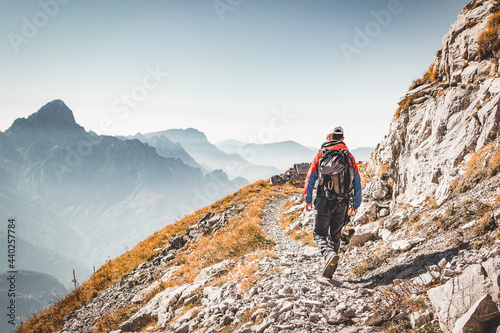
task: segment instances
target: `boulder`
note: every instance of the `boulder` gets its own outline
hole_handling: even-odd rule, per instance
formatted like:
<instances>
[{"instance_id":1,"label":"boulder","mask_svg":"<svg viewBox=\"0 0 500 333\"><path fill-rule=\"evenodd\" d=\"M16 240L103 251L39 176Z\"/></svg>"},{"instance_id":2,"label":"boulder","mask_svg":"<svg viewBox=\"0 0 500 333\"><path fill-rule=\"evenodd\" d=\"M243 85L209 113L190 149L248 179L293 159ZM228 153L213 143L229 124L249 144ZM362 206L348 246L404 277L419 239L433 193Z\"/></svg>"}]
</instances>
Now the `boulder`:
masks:
<instances>
[{"instance_id":1,"label":"boulder","mask_svg":"<svg viewBox=\"0 0 500 333\"><path fill-rule=\"evenodd\" d=\"M452 333L485 333L491 330L493 322L499 315L497 305L492 300L491 296L488 294L482 297L461 317L457 320L453 329Z\"/></svg>"},{"instance_id":2,"label":"boulder","mask_svg":"<svg viewBox=\"0 0 500 333\"><path fill-rule=\"evenodd\" d=\"M290 183L295 185L299 187L304 187L304 181L306 177L310 164L308 163L302 163L300 164L296 164L291 168L284 173L279 175L275 175L270 178L271 185L275 186L282 185L286 183Z\"/></svg>"},{"instance_id":3,"label":"boulder","mask_svg":"<svg viewBox=\"0 0 500 333\"><path fill-rule=\"evenodd\" d=\"M431 316L429 312L430 311L418 311L410 314L410 322L412 326L412 328L417 328L430 322L431 320Z\"/></svg>"},{"instance_id":4,"label":"boulder","mask_svg":"<svg viewBox=\"0 0 500 333\"><path fill-rule=\"evenodd\" d=\"M209 300L212 301L214 301L220 298L222 294L222 288L218 287L205 287L203 292L205 297Z\"/></svg>"},{"instance_id":5,"label":"boulder","mask_svg":"<svg viewBox=\"0 0 500 333\"><path fill-rule=\"evenodd\" d=\"M184 285L180 287L170 287L159 293L129 319L120 326L121 331L126 332L135 332L143 325L154 319L158 319L158 324L162 324L170 319L170 314L168 311L169 307L175 304L180 296L187 287L189 285Z\"/></svg>"},{"instance_id":6,"label":"boulder","mask_svg":"<svg viewBox=\"0 0 500 333\"><path fill-rule=\"evenodd\" d=\"M384 228L385 229L380 229L378 234L378 238L380 238L385 241L387 241L392 234L393 233L389 230Z\"/></svg>"},{"instance_id":7,"label":"boulder","mask_svg":"<svg viewBox=\"0 0 500 333\"><path fill-rule=\"evenodd\" d=\"M365 187L364 192L366 196L370 197L375 200L382 200L388 195L389 191L388 187L385 184L381 179L375 177L370 179L369 178L368 182Z\"/></svg>"},{"instance_id":8,"label":"boulder","mask_svg":"<svg viewBox=\"0 0 500 333\"><path fill-rule=\"evenodd\" d=\"M482 297L487 294L491 295L494 302L498 301L500 289L499 285L500 277L500 260L497 256L489 259L481 264L476 264L466 267L461 274L452 278L445 285L430 289L427 293L439 319L441 329L445 332L451 332L458 318L462 316Z\"/></svg>"},{"instance_id":9,"label":"boulder","mask_svg":"<svg viewBox=\"0 0 500 333\"><path fill-rule=\"evenodd\" d=\"M364 323L364 325L371 326L377 326L381 325L384 321L383 317L378 313L376 312L374 312L367 317Z\"/></svg>"},{"instance_id":10,"label":"boulder","mask_svg":"<svg viewBox=\"0 0 500 333\"><path fill-rule=\"evenodd\" d=\"M391 246L393 250L398 251L407 251L412 248L412 244L407 240L401 240L399 241L393 242Z\"/></svg>"},{"instance_id":11,"label":"boulder","mask_svg":"<svg viewBox=\"0 0 500 333\"><path fill-rule=\"evenodd\" d=\"M389 215L390 213L389 209L387 208L380 208L379 213L379 217L385 217Z\"/></svg>"},{"instance_id":12,"label":"boulder","mask_svg":"<svg viewBox=\"0 0 500 333\"><path fill-rule=\"evenodd\" d=\"M356 216L355 221L361 224L365 224L376 220L377 218L377 212L378 208L376 204L372 201L364 201L360 207Z\"/></svg>"},{"instance_id":13,"label":"boulder","mask_svg":"<svg viewBox=\"0 0 500 333\"><path fill-rule=\"evenodd\" d=\"M393 216L389 218L384 221L384 228L389 229L387 230L393 231L397 226L402 224L403 222L403 218L401 215L397 214L398 215L393 215Z\"/></svg>"},{"instance_id":14,"label":"boulder","mask_svg":"<svg viewBox=\"0 0 500 333\"><path fill-rule=\"evenodd\" d=\"M192 318L196 310L195 308L188 310L185 314L180 317L170 325L170 328L175 331L178 332L176 331L184 325L182 324L184 324Z\"/></svg>"},{"instance_id":15,"label":"boulder","mask_svg":"<svg viewBox=\"0 0 500 333\"><path fill-rule=\"evenodd\" d=\"M361 246L368 241L373 240L378 236L379 231L380 227L378 222L373 222L368 224L358 226L355 228L355 232L350 241L350 246Z\"/></svg>"},{"instance_id":16,"label":"boulder","mask_svg":"<svg viewBox=\"0 0 500 333\"><path fill-rule=\"evenodd\" d=\"M182 235L178 233L173 236L170 237L169 242L173 248L178 249L183 247L186 243L187 242L183 235Z\"/></svg>"},{"instance_id":17,"label":"boulder","mask_svg":"<svg viewBox=\"0 0 500 333\"><path fill-rule=\"evenodd\" d=\"M306 246L304 246L304 250L302 255L306 258L314 258L320 256L320 252L318 248L314 247Z\"/></svg>"},{"instance_id":18,"label":"boulder","mask_svg":"<svg viewBox=\"0 0 500 333\"><path fill-rule=\"evenodd\" d=\"M434 271L430 271L419 275L412 280L413 283L418 286L430 286L436 277L440 276L439 272Z\"/></svg>"},{"instance_id":19,"label":"boulder","mask_svg":"<svg viewBox=\"0 0 500 333\"><path fill-rule=\"evenodd\" d=\"M203 285L213 280L228 270L230 265L234 264L234 260L229 260L229 259L213 265L209 267L207 267L201 270L201 271L195 279L194 282L195 283Z\"/></svg>"}]
</instances>

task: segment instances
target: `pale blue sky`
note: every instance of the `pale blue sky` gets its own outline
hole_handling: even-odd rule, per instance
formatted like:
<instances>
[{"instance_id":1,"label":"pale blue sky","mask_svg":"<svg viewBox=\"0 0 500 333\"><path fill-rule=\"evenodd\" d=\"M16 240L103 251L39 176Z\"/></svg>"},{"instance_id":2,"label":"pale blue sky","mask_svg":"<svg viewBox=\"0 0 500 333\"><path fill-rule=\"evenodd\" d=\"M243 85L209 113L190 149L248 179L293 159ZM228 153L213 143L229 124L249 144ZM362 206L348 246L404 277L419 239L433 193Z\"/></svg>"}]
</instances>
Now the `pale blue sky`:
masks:
<instances>
[{"instance_id":1,"label":"pale blue sky","mask_svg":"<svg viewBox=\"0 0 500 333\"><path fill-rule=\"evenodd\" d=\"M32 1L0 0L0 130L5 131L16 118L28 116L53 99L62 99L73 111L79 124L98 133L127 135L168 129L193 127L205 132L212 143L227 139L259 142L293 140L309 146L318 146L323 140L329 125L342 125L346 131L346 140L352 148L376 145L387 133L389 123L397 108L397 102L414 80L426 71L436 51L442 47L441 40L468 0L225 0L216 1L128 0L48 0ZM340 47L342 43L353 45L358 29L372 28L368 46L361 46L348 63ZM393 9L389 17L383 16L382 25L375 20L372 11L378 12ZM284 121L276 116L277 110L293 115Z\"/></svg>"}]
</instances>

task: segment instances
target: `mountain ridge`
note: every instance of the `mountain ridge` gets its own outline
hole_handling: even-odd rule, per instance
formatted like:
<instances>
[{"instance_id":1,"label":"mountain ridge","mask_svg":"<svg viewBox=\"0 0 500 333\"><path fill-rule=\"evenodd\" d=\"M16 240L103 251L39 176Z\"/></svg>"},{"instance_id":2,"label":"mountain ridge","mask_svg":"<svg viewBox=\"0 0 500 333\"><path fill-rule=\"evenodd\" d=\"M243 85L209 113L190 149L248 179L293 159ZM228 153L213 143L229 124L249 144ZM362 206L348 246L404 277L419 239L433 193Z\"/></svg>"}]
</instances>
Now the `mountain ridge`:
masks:
<instances>
[{"instance_id":1,"label":"mountain ridge","mask_svg":"<svg viewBox=\"0 0 500 333\"><path fill-rule=\"evenodd\" d=\"M230 178L234 179L240 177L244 178L250 181L254 181L260 179L266 179L275 174L281 172L273 166L265 166L253 165L238 154L227 154L216 147L216 146L209 142L205 134L192 128L186 129L173 129L157 132L142 134L140 135L150 139L156 137L165 137L175 143L179 143L182 147L195 161L203 166L207 170L215 170L220 169L227 173Z\"/></svg>"},{"instance_id":2,"label":"mountain ridge","mask_svg":"<svg viewBox=\"0 0 500 333\"><path fill-rule=\"evenodd\" d=\"M154 148L136 140L122 140L109 136L97 136L84 130L75 120L72 111L59 99L46 104L38 111L27 118L20 118L4 133L0 133L0 148L2 159L0 167L0 179L5 179L0 188L0 193L10 198L17 198L15 202L1 200L0 210L31 225L33 229L26 232L26 241L36 247L54 246L61 256L80 260L80 264L87 267L86 271L78 271L84 277L91 272L91 267L105 260L110 256L115 256L134 244L125 234L122 240L104 241L120 228L119 224L128 225L130 231L134 230L134 242L175 219L232 191L242 185L240 181L232 182L220 172L204 175L200 169L185 165L180 159L161 157ZM124 200L146 200L149 196L156 199L155 204L139 208L127 215L116 214ZM203 187L217 183L217 192L207 192ZM52 272L64 283L69 282L58 273ZM134 224L134 218L142 221L143 225ZM43 225L50 226L54 224L59 225L45 230ZM65 270L69 272L76 266L72 264ZM107 243L115 244L106 250Z\"/></svg>"}]
</instances>

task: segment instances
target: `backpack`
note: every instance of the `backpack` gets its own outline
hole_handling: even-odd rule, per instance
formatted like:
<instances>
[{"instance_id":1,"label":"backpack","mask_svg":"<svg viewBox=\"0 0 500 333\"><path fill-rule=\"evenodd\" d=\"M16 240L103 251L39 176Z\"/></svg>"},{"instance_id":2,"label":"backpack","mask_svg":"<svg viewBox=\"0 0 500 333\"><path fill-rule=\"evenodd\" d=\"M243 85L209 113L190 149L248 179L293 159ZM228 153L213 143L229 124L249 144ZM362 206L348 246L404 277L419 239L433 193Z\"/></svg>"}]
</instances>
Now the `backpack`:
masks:
<instances>
[{"instance_id":1,"label":"backpack","mask_svg":"<svg viewBox=\"0 0 500 333\"><path fill-rule=\"evenodd\" d=\"M319 161L318 173L322 190L326 198L340 202L347 202L354 197L354 193L352 186L352 182L354 178L354 169L352 165L349 151L341 149L335 150L330 150L322 148L323 155Z\"/></svg>"}]
</instances>

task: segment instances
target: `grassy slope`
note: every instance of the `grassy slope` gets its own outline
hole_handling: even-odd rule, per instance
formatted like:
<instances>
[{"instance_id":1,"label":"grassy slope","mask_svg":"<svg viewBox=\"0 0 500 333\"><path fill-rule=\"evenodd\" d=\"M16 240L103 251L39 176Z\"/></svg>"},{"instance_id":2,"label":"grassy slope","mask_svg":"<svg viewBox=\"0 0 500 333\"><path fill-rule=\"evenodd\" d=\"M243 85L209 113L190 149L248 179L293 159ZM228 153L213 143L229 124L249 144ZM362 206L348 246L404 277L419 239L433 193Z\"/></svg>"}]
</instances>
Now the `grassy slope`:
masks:
<instances>
[{"instance_id":1,"label":"grassy slope","mask_svg":"<svg viewBox=\"0 0 500 333\"><path fill-rule=\"evenodd\" d=\"M260 227L262 212L268 201L275 197L282 197L302 191L289 185L274 187L263 181L259 181L243 188L237 192L193 213L155 233L121 256L105 264L87 281L52 307L30 318L17 332L53 332L61 329L64 324L64 318L71 313L88 303L100 292L105 290L119 281L142 263L153 259L160 254L155 249L167 246L169 238L177 233L184 234L187 228L195 223L208 212L218 213L226 210L231 207L245 207L241 213L228 221L228 225L214 237L203 237L197 242L189 245L190 251L183 251L172 264L182 266L171 281L157 289L147 300L151 299L154 295L167 287L191 282L202 269L220 261L231 258L239 258L256 250L269 248L273 241L267 239ZM122 321L131 315L137 309L121 309L113 316ZM99 331L104 331L111 327L116 326L116 318L106 318L106 323L100 323Z\"/></svg>"}]
</instances>

